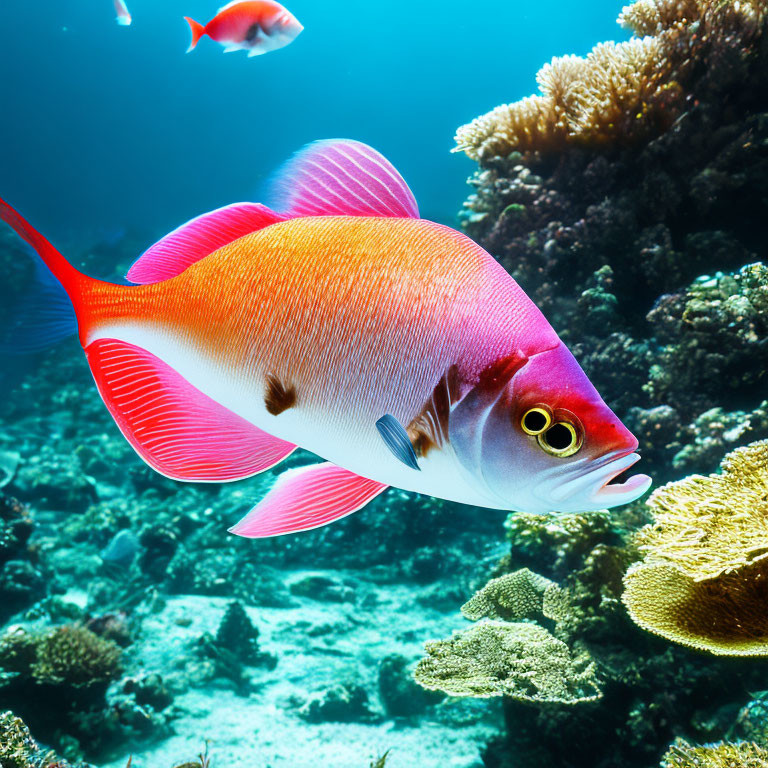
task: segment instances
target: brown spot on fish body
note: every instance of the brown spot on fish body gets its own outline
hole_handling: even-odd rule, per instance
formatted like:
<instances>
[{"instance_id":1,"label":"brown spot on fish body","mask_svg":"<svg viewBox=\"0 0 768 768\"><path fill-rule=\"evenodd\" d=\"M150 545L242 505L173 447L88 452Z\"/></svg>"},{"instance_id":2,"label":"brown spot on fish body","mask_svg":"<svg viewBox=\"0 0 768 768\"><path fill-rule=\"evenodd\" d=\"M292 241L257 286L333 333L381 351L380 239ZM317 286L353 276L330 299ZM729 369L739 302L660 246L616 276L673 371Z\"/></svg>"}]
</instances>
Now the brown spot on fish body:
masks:
<instances>
[{"instance_id":1,"label":"brown spot on fish body","mask_svg":"<svg viewBox=\"0 0 768 768\"><path fill-rule=\"evenodd\" d=\"M269 413L276 416L295 405L297 400L297 396L295 387L286 385L276 377L271 374L267 376L267 387L265 397L265 407Z\"/></svg>"},{"instance_id":2,"label":"brown spot on fish body","mask_svg":"<svg viewBox=\"0 0 768 768\"><path fill-rule=\"evenodd\" d=\"M406 430L417 456L424 457L434 448L441 448L448 439L448 423L451 410L461 397L461 386L457 367L453 364L441 378L435 387L432 394L420 413L408 426Z\"/></svg>"},{"instance_id":3,"label":"brown spot on fish body","mask_svg":"<svg viewBox=\"0 0 768 768\"><path fill-rule=\"evenodd\" d=\"M254 41L257 37L260 30L260 24L256 23L251 24L246 33L244 38L244 42L250 43Z\"/></svg>"}]
</instances>

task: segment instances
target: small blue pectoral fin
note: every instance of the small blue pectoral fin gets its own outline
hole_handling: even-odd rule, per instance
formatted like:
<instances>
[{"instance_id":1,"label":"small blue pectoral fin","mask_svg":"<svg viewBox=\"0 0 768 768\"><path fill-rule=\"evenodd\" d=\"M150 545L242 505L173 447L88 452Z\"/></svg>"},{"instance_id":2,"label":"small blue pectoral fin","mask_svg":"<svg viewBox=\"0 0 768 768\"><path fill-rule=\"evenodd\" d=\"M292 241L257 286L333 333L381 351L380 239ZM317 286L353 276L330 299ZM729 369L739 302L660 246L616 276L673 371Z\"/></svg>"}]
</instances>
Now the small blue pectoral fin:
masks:
<instances>
[{"instance_id":1,"label":"small blue pectoral fin","mask_svg":"<svg viewBox=\"0 0 768 768\"><path fill-rule=\"evenodd\" d=\"M406 430L398 420L390 414L386 414L376 422L376 426L383 440L394 456L407 466L418 471L420 471L414 449Z\"/></svg>"}]
</instances>

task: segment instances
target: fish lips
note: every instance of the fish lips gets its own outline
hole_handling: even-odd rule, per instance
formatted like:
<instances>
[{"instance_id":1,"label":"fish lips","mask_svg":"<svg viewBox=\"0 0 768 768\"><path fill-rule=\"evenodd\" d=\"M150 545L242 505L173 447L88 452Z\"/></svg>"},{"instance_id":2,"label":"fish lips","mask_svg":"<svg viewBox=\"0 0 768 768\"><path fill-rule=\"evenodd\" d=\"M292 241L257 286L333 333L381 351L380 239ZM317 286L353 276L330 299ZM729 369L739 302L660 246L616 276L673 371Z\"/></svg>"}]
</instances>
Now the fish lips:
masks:
<instances>
[{"instance_id":1,"label":"fish lips","mask_svg":"<svg viewBox=\"0 0 768 768\"><path fill-rule=\"evenodd\" d=\"M576 495L595 505L596 509L617 506L631 502L643 495L650 487L652 480L649 476L642 474L632 475L622 483L611 483L613 479L640 460L640 455L634 451L625 449L611 452L601 460L599 464L585 473L563 483L551 493L553 501L566 501Z\"/></svg>"}]
</instances>

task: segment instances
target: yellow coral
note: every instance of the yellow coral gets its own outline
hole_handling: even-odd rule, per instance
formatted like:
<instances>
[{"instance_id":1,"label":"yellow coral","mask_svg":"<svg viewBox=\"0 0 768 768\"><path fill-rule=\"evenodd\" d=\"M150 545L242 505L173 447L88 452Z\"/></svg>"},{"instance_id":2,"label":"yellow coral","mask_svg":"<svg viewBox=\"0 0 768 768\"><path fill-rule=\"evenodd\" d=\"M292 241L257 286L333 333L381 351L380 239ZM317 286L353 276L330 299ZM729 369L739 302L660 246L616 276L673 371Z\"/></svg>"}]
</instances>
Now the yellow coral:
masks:
<instances>
[{"instance_id":1,"label":"yellow coral","mask_svg":"<svg viewBox=\"0 0 768 768\"><path fill-rule=\"evenodd\" d=\"M732 452L722 462L722 473L707 476L693 475L657 489L647 501L654 515L654 522L640 531L635 540L647 560L659 560L674 564L695 581L714 578L727 571L734 571L768 556L768 441L760 441Z\"/></svg>"},{"instance_id":2,"label":"yellow coral","mask_svg":"<svg viewBox=\"0 0 768 768\"><path fill-rule=\"evenodd\" d=\"M626 573L623 599L633 620L640 626L673 641L720 655L768 656L768 541L768 441L761 441L732 452L722 461L722 473L706 477L695 475L663 487L654 492L648 502L655 521L641 530L636 538L645 559Z\"/></svg>"},{"instance_id":3,"label":"yellow coral","mask_svg":"<svg viewBox=\"0 0 768 768\"><path fill-rule=\"evenodd\" d=\"M765 0L639 0L623 9L618 21L638 35L627 42L598 44L585 59L572 55L554 59L542 68L537 77L540 93L496 108L457 130L455 151L463 151L476 160L494 156L505 156L514 152L561 150L567 143L592 144L610 141L627 143L661 131L674 119L683 101L683 89L681 85L701 49L713 40L734 37L746 41L761 30L766 15Z\"/></svg>"},{"instance_id":4,"label":"yellow coral","mask_svg":"<svg viewBox=\"0 0 768 768\"><path fill-rule=\"evenodd\" d=\"M631 5L624 7L617 22L637 35L656 35L697 24L699 38L723 30L734 32L753 32L765 17L766 9L764 0L638 0Z\"/></svg>"},{"instance_id":5,"label":"yellow coral","mask_svg":"<svg viewBox=\"0 0 768 768\"><path fill-rule=\"evenodd\" d=\"M420 660L414 672L415 681L427 689L440 690L452 696L491 697L504 695L524 702L570 704L596 700L602 695L595 676L594 664L586 654L572 654L568 646L554 637L544 628L535 624L483 621L447 639L426 644L427 656Z\"/></svg>"},{"instance_id":6,"label":"yellow coral","mask_svg":"<svg viewBox=\"0 0 768 768\"><path fill-rule=\"evenodd\" d=\"M661 768L768 768L768 751L751 742L730 743L722 742L705 746L693 746L681 739L677 739L664 756L662 760Z\"/></svg>"},{"instance_id":7,"label":"yellow coral","mask_svg":"<svg viewBox=\"0 0 768 768\"><path fill-rule=\"evenodd\" d=\"M548 589L557 586L554 582L527 569L523 568L490 581L473 595L461 608L462 615L471 620L483 618L498 618L511 621L536 618L542 614L544 595Z\"/></svg>"}]
</instances>

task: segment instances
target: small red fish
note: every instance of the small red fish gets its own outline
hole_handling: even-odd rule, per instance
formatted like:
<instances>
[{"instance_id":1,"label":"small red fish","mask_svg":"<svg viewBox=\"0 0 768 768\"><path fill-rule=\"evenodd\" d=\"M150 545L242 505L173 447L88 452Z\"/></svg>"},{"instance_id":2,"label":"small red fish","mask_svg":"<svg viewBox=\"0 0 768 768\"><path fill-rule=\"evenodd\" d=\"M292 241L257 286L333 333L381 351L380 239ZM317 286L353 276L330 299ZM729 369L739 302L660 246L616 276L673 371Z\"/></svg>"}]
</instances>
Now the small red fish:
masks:
<instances>
[{"instance_id":1,"label":"small red fish","mask_svg":"<svg viewBox=\"0 0 768 768\"><path fill-rule=\"evenodd\" d=\"M114 5L117 16L116 22L121 26L130 26L132 22L132 18L124 0L114 0Z\"/></svg>"},{"instance_id":2,"label":"small red fish","mask_svg":"<svg viewBox=\"0 0 768 768\"><path fill-rule=\"evenodd\" d=\"M187 52L193 50L201 37L205 35L225 46L225 52L240 50L247 50L249 58L284 47L292 42L304 28L293 15L279 3L272 0L235 0L219 10L216 16L204 26L190 18L185 16L192 33L192 40Z\"/></svg>"}]
</instances>

